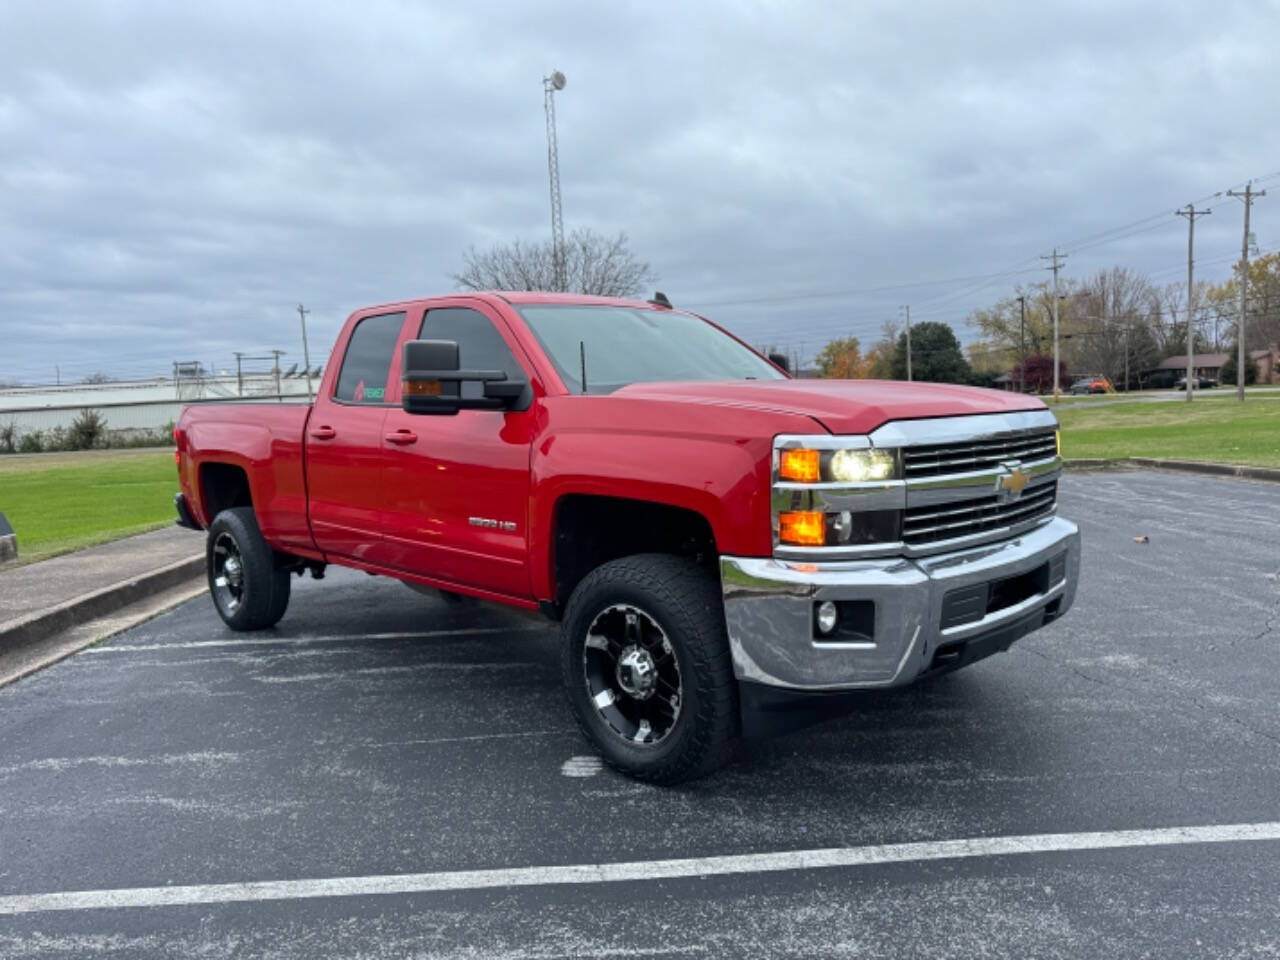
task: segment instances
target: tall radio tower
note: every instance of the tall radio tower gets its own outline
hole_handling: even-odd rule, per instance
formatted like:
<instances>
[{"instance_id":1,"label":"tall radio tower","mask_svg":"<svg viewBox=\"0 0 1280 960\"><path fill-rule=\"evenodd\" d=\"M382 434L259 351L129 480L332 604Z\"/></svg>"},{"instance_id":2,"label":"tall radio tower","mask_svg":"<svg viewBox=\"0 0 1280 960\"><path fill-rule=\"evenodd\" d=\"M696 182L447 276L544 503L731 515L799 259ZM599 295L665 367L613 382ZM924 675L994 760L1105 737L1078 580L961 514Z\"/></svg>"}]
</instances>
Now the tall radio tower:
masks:
<instances>
[{"instance_id":1,"label":"tall radio tower","mask_svg":"<svg viewBox=\"0 0 1280 960\"><path fill-rule=\"evenodd\" d=\"M550 184L553 272L554 290L564 292L567 286L565 243L564 238L556 130L554 93L564 88L566 81L564 74L554 70L551 75L544 78L545 109L548 147L548 168Z\"/></svg>"}]
</instances>

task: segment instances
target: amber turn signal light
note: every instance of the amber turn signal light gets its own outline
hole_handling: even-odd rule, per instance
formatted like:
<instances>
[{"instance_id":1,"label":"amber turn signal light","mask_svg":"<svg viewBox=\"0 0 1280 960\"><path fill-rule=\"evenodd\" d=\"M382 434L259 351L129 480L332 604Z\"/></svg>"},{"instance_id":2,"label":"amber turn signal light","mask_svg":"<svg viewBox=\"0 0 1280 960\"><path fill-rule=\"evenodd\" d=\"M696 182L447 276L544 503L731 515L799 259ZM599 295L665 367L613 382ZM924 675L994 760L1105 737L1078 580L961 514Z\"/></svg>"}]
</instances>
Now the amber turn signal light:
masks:
<instances>
[{"instance_id":1,"label":"amber turn signal light","mask_svg":"<svg viewBox=\"0 0 1280 960\"><path fill-rule=\"evenodd\" d=\"M782 543L803 546L823 546L826 540L825 521L823 513L814 511L798 511L779 513L779 538Z\"/></svg>"},{"instance_id":2,"label":"amber turn signal light","mask_svg":"<svg viewBox=\"0 0 1280 960\"><path fill-rule=\"evenodd\" d=\"M403 389L406 396L428 396L437 397L442 395L442 382L438 380L430 380L404 379L403 384Z\"/></svg>"},{"instance_id":3,"label":"amber turn signal light","mask_svg":"<svg viewBox=\"0 0 1280 960\"><path fill-rule=\"evenodd\" d=\"M779 479L799 482L814 483L820 481L820 451L804 449L790 449L781 451L779 467Z\"/></svg>"}]
</instances>

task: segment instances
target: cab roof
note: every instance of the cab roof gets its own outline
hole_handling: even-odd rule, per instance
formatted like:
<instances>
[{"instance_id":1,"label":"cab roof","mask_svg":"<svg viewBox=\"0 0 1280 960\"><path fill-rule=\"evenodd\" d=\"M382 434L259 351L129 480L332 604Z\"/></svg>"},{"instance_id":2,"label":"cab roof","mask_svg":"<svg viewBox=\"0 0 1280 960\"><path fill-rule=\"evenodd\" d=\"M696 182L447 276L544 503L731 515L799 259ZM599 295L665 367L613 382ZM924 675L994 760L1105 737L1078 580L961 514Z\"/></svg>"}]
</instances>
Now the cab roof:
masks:
<instances>
[{"instance_id":1,"label":"cab roof","mask_svg":"<svg viewBox=\"0 0 1280 960\"><path fill-rule=\"evenodd\" d=\"M457 297L467 297L485 300L500 300L514 306L533 304L551 304L613 306L643 309L677 309L674 305L670 307L641 299L608 297L604 296L537 291L463 290L378 304L360 308L354 312L364 314L379 310L404 309L426 301Z\"/></svg>"}]
</instances>

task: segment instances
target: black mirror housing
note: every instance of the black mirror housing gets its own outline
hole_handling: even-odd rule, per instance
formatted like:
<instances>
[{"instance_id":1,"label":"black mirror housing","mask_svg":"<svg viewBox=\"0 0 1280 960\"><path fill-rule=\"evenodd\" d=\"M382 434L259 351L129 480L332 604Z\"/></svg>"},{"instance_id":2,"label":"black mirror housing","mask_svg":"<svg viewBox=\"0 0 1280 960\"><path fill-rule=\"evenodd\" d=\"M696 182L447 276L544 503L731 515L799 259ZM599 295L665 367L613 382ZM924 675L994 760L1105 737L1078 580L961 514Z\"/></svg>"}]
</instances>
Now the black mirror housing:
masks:
<instances>
[{"instance_id":1,"label":"black mirror housing","mask_svg":"<svg viewBox=\"0 0 1280 960\"><path fill-rule=\"evenodd\" d=\"M459 347L456 341L434 340L415 340L404 343L402 358L402 410L412 414L456 414L460 409L526 410L532 401L532 389L527 381L509 379L504 371L474 370L460 370ZM466 382L482 383L483 394L480 398L462 397L461 385Z\"/></svg>"},{"instance_id":2,"label":"black mirror housing","mask_svg":"<svg viewBox=\"0 0 1280 960\"><path fill-rule=\"evenodd\" d=\"M781 353L772 352L768 354L768 359L776 366L785 372L790 373L789 359L786 355Z\"/></svg>"}]
</instances>

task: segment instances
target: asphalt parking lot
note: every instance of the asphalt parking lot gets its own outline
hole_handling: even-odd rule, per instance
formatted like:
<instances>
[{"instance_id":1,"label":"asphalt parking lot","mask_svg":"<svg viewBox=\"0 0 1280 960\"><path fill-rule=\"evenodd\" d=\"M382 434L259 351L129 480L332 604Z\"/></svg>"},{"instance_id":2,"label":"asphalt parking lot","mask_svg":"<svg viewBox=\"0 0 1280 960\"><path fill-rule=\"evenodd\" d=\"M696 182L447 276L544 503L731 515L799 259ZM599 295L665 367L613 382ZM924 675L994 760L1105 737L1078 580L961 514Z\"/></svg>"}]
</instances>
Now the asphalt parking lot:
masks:
<instances>
[{"instance_id":1,"label":"asphalt parking lot","mask_svg":"<svg viewBox=\"0 0 1280 960\"><path fill-rule=\"evenodd\" d=\"M557 686L555 633L539 621L489 607L422 597L394 583L336 570L323 582L298 581L289 615L269 635L231 635L204 597L0 691L0 957L370 957L823 956L1251 957L1280 955L1280 625L1280 486L1146 471L1070 475L1062 481L1061 514L1080 522L1085 540L1080 596L1070 616L974 668L902 692L869 695L849 717L752 747L728 770L678 790L643 786L601 769L572 725ZM1074 850L1039 841L939 858L937 841L1098 832ZM846 851L827 866L766 856L816 849ZM712 857L681 875L660 876L659 860ZM64 905L37 895L107 890ZM898 856L847 852L916 842ZM1117 831L1147 831L1133 847L1110 842ZM1264 825L1257 839L1232 839L1239 825ZM1221 827L1180 840L1161 830ZM579 884L550 868L582 865ZM632 863L616 878L597 865ZM510 867L513 886L486 872Z\"/></svg>"}]
</instances>

